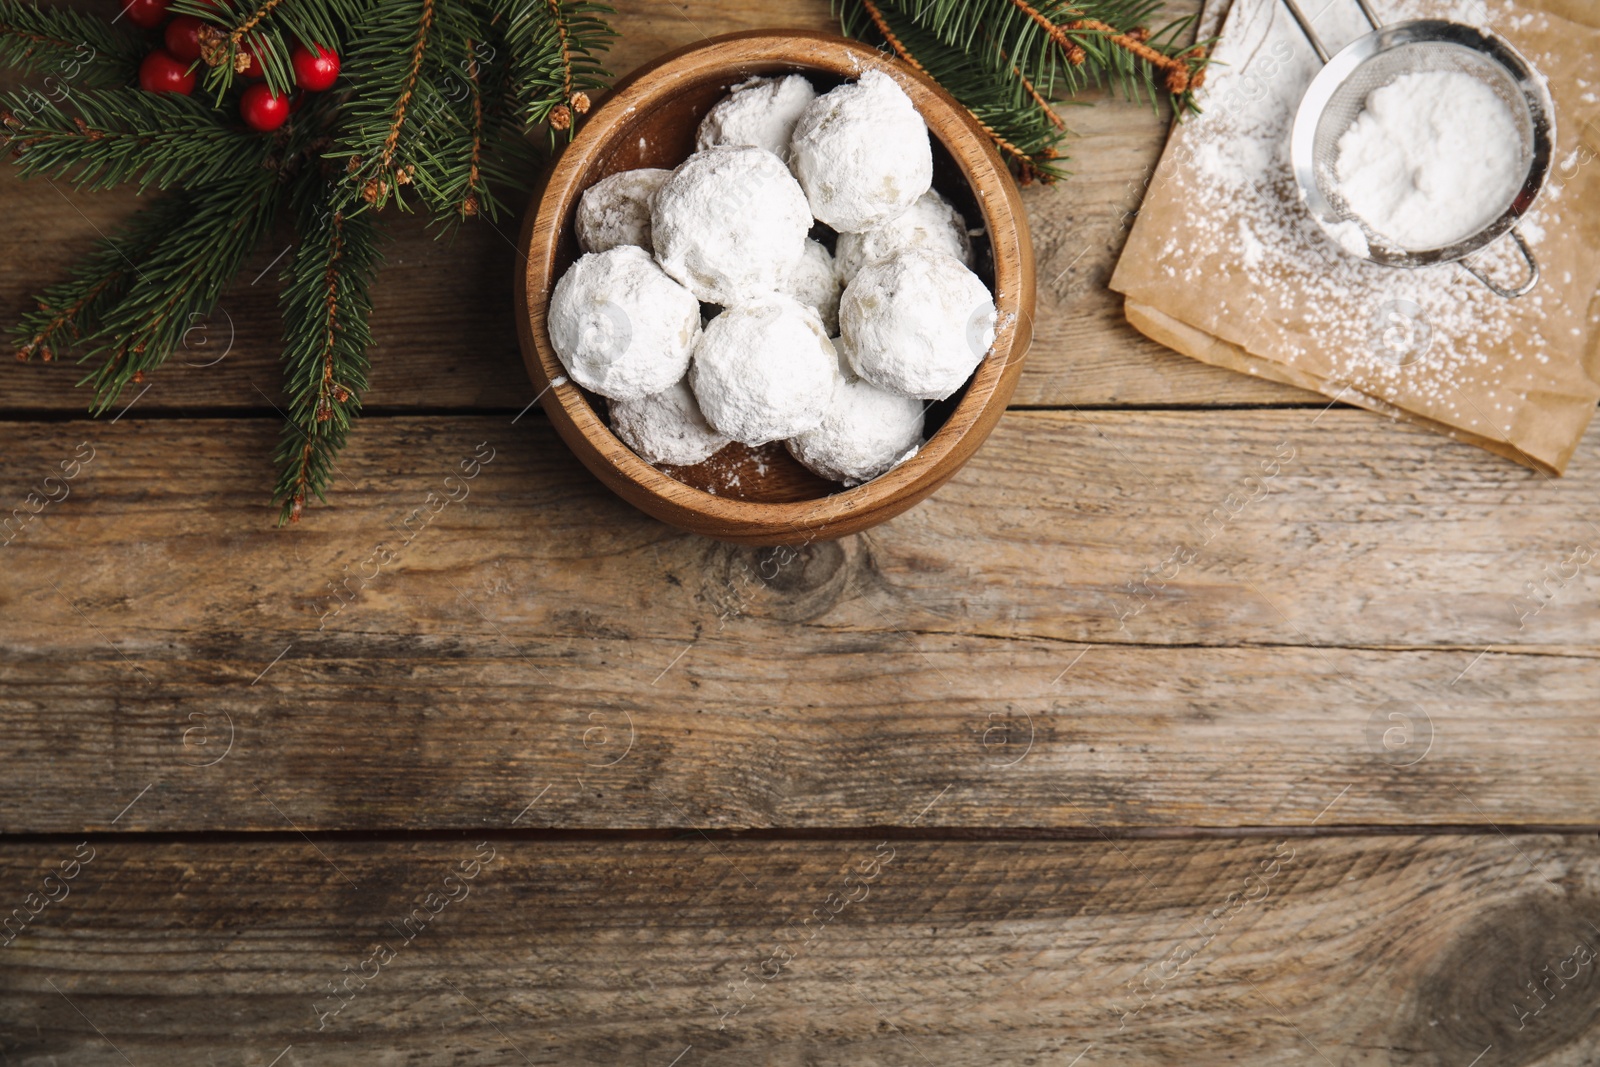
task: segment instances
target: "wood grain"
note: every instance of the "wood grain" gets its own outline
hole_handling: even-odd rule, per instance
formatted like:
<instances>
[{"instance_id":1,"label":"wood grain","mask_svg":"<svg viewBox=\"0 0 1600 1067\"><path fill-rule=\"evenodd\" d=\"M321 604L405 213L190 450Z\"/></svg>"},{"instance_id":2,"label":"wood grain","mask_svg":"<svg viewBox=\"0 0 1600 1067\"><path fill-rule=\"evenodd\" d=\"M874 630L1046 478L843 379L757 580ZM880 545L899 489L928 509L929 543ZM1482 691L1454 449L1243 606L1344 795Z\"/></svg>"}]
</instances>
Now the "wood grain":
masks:
<instances>
[{"instance_id":1,"label":"wood grain","mask_svg":"<svg viewBox=\"0 0 1600 1067\"><path fill-rule=\"evenodd\" d=\"M607 844L498 838L388 843L285 837L267 842L151 843L97 837L63 900L44 908L0 958L0 1047L12 1064L624 1064L1061 1064L1302 1064L1482 1067L1585 1065L1600 1057L1599 850L1593 837L1493 836L1256 839L1222 842L953 843L912 839L769 842L705 838ZM19 901L80 846L70 840L0 846L0 884Z\"/></svg>"},{"instance_id":2,"label":"wood grain","mask_svg":"<svg viewBox=\"0 0 1600 1067\"><path fill-rule=\"evenodd\" d=\"M0 672L14 757L0 783L0 830L503 826L548 787L531 824L585 827L871 826L897 823L913 797L950 786L941 826L1019 827L1308 825L1337 797L1318 825L1594 825L1600 782L1588 768L1600 728L1593 714L1600 618L1577 547L1594 544L1595 473L1553 482L1470 449L1354 411L1011 413L979 456L931 501L868 535L790 552L739 549L673 533L620 503L583 471L538 418L380 419L343 457L337 502L298 530L275 531L260 486L276 428L262 419L6 425L7 496L18 501L86 436L97 457L7 548L0 590ZM469 484L458 467L483 441L495 452ZM1140 571L1171 572L1174 545L1195 551L1164 584ZM1259 466L1288 440L1295 450L1270 477ZM1526 581L1541 582L1540 601L1518 602ZM347 581L344 608L327 590Z\"/></svg>"},{"instance_id":3,"label":"wood grain","mask_svg":"<svg viewBox=\"0 0 1600 1067\"><path fill-rule=\"evenodd\" d=\"M1305 401L1308 395L1208 367L1159 348L1124 324L1119 298L1104 288L1163 136L1166 122L1147 107L1120 100L1068 111L1082 135L1073 148L1082 173L1065 186L1027 191L1029 213L1040 255L1041 302L1036 341L1015 400L1027 405L1166 404ZM368 409L522 408L535 394L518 356L512 300L516 220L474 224L441 242L415 217L397 215L385 221L392 239L374 295L374 354ZM186 347L156 375L140 404L144 411L261 411L282 401L276 281L288 234L280 233L252 259L220 301L218 312L187 335ZM0 233L0 320L12 322L42 285L62 273L139 204L132 192L77 194L61 183L23 182L9 166L0 169L0 198L12 223ZM621 34L608 65L620 75L673 49L715 33L772 27L835 30L826 0L777 0L759 5L713 0L686 7L671 0L640 0L624 5L612 21ZM0 360L0 411L83 413L89 400L75 384L85 371L74 363L18 363ZM1173 6L1174 15L1195 7L1186 0Z\"/></svg>"}]
</instances>

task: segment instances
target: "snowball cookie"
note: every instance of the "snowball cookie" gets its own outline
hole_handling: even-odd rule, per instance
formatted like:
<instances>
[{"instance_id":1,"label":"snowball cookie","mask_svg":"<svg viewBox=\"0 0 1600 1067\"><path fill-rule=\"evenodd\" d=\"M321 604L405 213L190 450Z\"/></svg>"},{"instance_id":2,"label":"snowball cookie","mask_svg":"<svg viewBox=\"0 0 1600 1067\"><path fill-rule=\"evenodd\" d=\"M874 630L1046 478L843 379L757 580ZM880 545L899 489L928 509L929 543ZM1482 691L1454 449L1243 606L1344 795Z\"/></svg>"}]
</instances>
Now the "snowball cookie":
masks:
<instances>
[{"instance_id":1,"label":"snowball cookie","mask_svg":"<svg viewBox=\"0 0 1600 1067\"><path fill-rule=\"evenodd\" d=\"M686 466L703 461L730 443L730 439L709 428L686 382L680 380L661 392L635 400L615 401L610 404L611 427L620 439L649 463Z\"/></svg>"},{"instance_id":2,"label":"snowball cookie","mask_svg":"<svg viewBox=\"0 0 1600 1067\"><path fill-rule=\"evenodd\" d=\"M809 200L813 216L842 233L868 229L905 211L932 186L932 157L928 129L908 97L888 74L874 70L821 96L806 109L796 125L791 147L790 163Z\"/></svg>"},{"instance_id":3,"label":"snowball cookie","mask_svg":"<svg viewBox=\"0 0 1600 1067\"><path fill-rule=\"evenodd\" d=\"M954 256L970 269L974 264L971 240L964 220L954 206L935 190L930 189L905 212L866 231L839 234L835 262L841 278L847 284L864 264L884 260L910 247L943 252Z\"/></svg>"},{"instance_id":4,"label":"snowball cookie","mask_svg":"<svg viewBox=\"0 0 1600 1067\"><path fill-rule=\"evenodd\" d=\"M849 486L859 484L885 473L921 445L926 402L884 391L857 377L845 368L820 426L786 441L787 450L803 465L820 476Z\"/></svg>"},{"instance_id":5,"label":"snowball cookie","mask_svg":"<svg viewBox=\"0 0 1600 1067\"><path fill-rule=\"evenodd\" d=\"M690 292L667 275L644 250L625 244L604 252L585 254L565 272L554 288L548 312L548 329L553 346L572 379L581 386L614 400L635 400L664 390L682 378L701 332L699 303Z\"/></svg>"},{"instance_id":6,"label":"snowball cookie","mask_svg":"<svg viewBox=\"0 0 1600 1067\"><path fill-rule=\"evenodd\" d=\"M710 322L696 347L688 379L708 423L721 433L753 447L804 433L820 425L840 376L835 349L823 331L816 312L776 292L752 302L729 308Z\"/></svg>"},{"instance_id":7,"label":"snowball cookie","mask_svg":"<svg viewBox=\"0 0 1600 1067\"><path fill-rule=\"evenodd\" d=\"M776 289L804 254L804 244L812 222L803 191L780 159L765 149L746 147L714 147L690 156L661 186L652 209L652 234L656 256L662 267L704 302L728 306Z\"/></svg>"},{"instance_id":8,"label":"snowball cookie","mask_svg":"<svg viewBox=\"0 0 1600 1067\"><path fill-rule=\"evenodd\" d=\"M838 306L842 288L842 282L836 270L834 258L821 243L808 238L805 245L805 254L788 276L781 290L801 304L817 311L825 331L831 337L838 334Z\"/></svg>"},{"instance_id":9,"label":"snowball cookie","mask_svg":"<svg viewBox=\"0 0 1600 1067\"><path fill-rule=\"evenodd\" d=\"M957 259L946 253L912 249L880 262L863 267L845 289L840 306L842 345L856 374L885 390L923 399L943 399L958 390L987 353L995 337L996 311L990 292L980 279Z\"/></svg>"},{"instance_id":10,"label":"snowball cookie","mask_svg":"<svg viewBox=\"0 0 1600 1067\"><path fill-rule=\"evenodd\" d=\"M633 245L652 251L650 219L651 204L657 191L671 172L656 168L640 168L611 175L589 187L582 195L575 220L575 231L583 252L602 252L621 245Z\"/></svg>"},{"instance_id":11,"label":"snowball cookie","mask_svg":"<svg viewBox=\"0 0 1600 1067\"><path fill-rule=\"evenodd\" d=\"M718 146L753 146L766 149L786 160L794 127L801 114L816 97L815 89L804 76L793 74L779 78L753 77L733 87L730 94L715 105L702 120L697 133L696 148L702 150Z\"/></svg>"}]
</instances>

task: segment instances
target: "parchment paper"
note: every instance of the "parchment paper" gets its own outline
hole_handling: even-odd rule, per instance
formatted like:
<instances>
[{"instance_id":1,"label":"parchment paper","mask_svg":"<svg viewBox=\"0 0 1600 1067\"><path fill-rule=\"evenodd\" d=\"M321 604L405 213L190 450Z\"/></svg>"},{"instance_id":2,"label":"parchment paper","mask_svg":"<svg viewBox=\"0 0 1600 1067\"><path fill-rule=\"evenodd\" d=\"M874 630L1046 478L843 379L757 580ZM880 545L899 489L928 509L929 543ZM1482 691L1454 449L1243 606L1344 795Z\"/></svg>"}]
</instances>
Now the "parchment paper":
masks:
<instances>
[{"instance_id":1,"label":"parchment paper","mask_svg":"<svg viewBox=\"0 0 1600 1067\"><path fill-rule=\"evenodd\" d=\"M1556 152L1546 190L1519 228L1542 265L1542 280L1530 294L1512 301L1496 296L1455 263L1406 271L1367 263L1340 252L1299 204L1288 160L1288 136L1300 97L1321 64L1280 0L1221 0L1208 6L1202 22L1221 23L1222 40L1199 100L1205 113L1175 126L1112 280L1131 324L1163 345L1205 362L1292 384L1437 430L1555 475L1563 471L1600 400L1600 108L1600 5L1579 0L1527 0L1513 4L1465 0L1376 0L1375 9L1383 21L1440 16L1486 26L1509 40L1548 79L1556 114ZM1355 0L1329 0L1315 24L1331 52L1366 31ZM1471 259L1506 286L1522 281L1526 269L1508 236Z\"/></svg>"}]
</instances>

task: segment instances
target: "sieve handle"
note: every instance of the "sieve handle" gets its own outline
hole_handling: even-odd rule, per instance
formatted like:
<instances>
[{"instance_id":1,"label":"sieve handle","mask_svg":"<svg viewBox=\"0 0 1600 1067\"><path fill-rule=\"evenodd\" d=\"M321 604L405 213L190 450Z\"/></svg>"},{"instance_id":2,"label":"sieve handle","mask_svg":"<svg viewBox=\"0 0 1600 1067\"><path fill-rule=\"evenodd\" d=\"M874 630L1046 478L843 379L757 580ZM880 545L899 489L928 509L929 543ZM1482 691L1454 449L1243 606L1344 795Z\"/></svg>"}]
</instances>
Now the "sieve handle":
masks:
<instances>
[{"instance_id":1,"label":"sieve handle","mask_svg":"<svg viewBox=\"0 0 1600 1067\"><path fill-rule=\"evenodd\" d=\"M1329 61L1330 55L1312 26L1311 20L1307 18L1296 0L1284 0L1285 4L1324 65ZM1366 5L1363 0L1363 9Z\"/></svg>"},{"instance_id":2,"label":"sieve handle","mask_svg":"<svg viewBox=\"0 0 1600 1067\"><path fill-rule=\"evenodd\" d=\"M1324 66L1330 60L1330 54L1313 28L1311 20L1307 18L1296 0L1283 0ZM1374 32L1380 28L1380 24L1369 4L1369 0L1357 0L1360 10Z\"/></svg>"},{"instance_id":3,"label":"sieve handle","mask_svg":"<svg viewBox=\"0 0 1600 1067\"><path fill-rule=\"evenodd\" d=\"M1514 227L1510 232L1527 263L1529 269L1528 278L1516 288L1508 289L1497 284L1486 275L1464 259L1459 261L1464 268L1495 294L1506 299L1513 299L1525 295L1532 290L1540 279L1541 271L1538 262L1525 240Z\"/></svg>"}]
</instances>

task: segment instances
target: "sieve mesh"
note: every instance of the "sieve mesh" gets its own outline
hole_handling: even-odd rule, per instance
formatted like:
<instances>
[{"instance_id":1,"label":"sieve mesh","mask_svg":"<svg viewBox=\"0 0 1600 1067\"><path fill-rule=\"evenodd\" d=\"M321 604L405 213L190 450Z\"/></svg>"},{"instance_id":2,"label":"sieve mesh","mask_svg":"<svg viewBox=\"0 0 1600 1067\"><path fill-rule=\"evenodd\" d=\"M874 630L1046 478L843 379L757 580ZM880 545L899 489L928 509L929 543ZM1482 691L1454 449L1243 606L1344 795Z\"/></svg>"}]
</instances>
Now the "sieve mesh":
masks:
<instances>
[{"instance_id":1,"label":"sieve mesh","mask_svg":"<svg viewBox=\"0 0 1600 1067\"><path fill-rule=\"evenodd\" d=\"M1497 59L1471 48L1443 41L1415 41L1378 52L1356 66L1333 91L1316 124L1313 145L1314 172L1321 193L1343 219L1355 220L1339 190L1336 169L1339 140L1364 109L1368 94L1411 72L1455 71L1471 75L1492 90L1506 106L1518 129L1518 142L1506 149L1516 151L1519 169L1525 170L1532 165L1535 149L1535 121L1527 99L1513 74Z\"/></svg>"}]
</instances>

